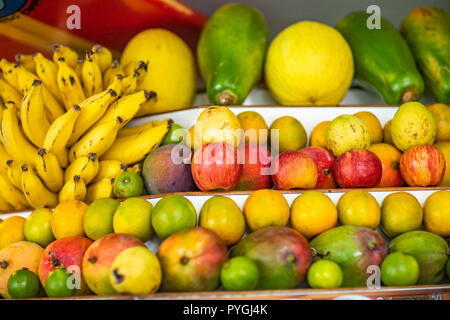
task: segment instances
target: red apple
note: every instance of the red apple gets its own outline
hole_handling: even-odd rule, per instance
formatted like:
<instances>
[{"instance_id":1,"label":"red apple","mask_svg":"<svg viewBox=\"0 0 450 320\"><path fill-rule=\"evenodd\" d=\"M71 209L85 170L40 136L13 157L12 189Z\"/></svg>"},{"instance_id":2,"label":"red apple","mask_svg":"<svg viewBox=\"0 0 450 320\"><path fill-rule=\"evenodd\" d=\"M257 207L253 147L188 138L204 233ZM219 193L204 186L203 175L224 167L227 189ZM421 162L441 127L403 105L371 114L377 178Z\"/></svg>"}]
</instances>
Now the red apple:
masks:
<instances>
[{"instance_id":1,"label":"red apple","mask_svg":"<svg viewBox=\"0 0 450 320\"><path fill-rule=\"evenodd\" d=\"M85 281L91 290L98 295L116 294L110 283L109 276L110 268L117 255L127 248L138 246L145 246L145 244L135 237L130 235L113 233L104 236L96 240L87 250L83 258L82 271Z\"/></svg>"},{"instance_id":2,"label":"red apple","mask_svg":"<svg viewBox=\"0 0 450 320\"><path fill-rule=\"evenodd\" d=\"M316 165L313 159L308 155L298 150L286 151L280 154L275 158L273 163L274 173L272 177L273 182L276 188L280 190L284 190L301 188L306 189L312 189L316 186L318 178L318 173Z\"/></svg>"},{"instance_id":3,"label":"red apple","mask_svg":"<svg viewBox=\"0 0 450 320\"><path fill-rule=\"evenodd\" d=\"M80 289L76 289L75 294L78 295L86 295L91 293L84 280L82 274L82 262L84 254L93 241L87 238L79 236L72 237L67 237L56 240L48 245L45 249L40 262L38 273L39 278L42 285L44 288L47 277L51 271L62 266L69 270L75 266L71 273L77 272L76 268L78 268L80 280Z\"/></svg>"},{"instance_id":4,"label":"red apple","mask_svg":"<svg viewBox=\"0 0 450 320\"><path fill-rule=\"evenodd\" d=\"M344 153L336 159L333 168L336 181L340 187L345 188L375 187L380 183L382 175L382 165L380 159L373 153L364 149L353 149Z\"/></svg>"},{"instance_id":5,"label":"red apple","mask_svg":"<svg viewBox=\"0 0 450 320\"><path fill-rule=\"evenodd\" d=\"M271 154L265 147L254 144L246 144L238 148L238 162L242 163L242 173L238 182L234 190L248 190L271 189L273 184L272 181L270 168L271 164Z\"/></svg>"},{"instance_id":6,"label":"red apple","mask_svg":"<svg viewBox=\"0 0 450 320\"><path fill-rule=\"evenodd\" d=\"M310 156L314 161L316 165L318 172L318 177L315 189L326 189L335 188L336 185L333 174L333 166L335 159L331 152L324 148L315 146L311 146L306 148L301 149L300 151Z\"/></svg>"},{"instance_id":7,"label":"red apple","mask_svg":"<svg viewBox=\"0 0 450 320\"><path fill-rule=\"evenodd\" d=\"M238 162L237 155L237 149L231 144L220 142L214 142L205 145L194 153L191 166L191 170L194 181L201 191L206 191L219 190L230 191L237 185L242 171L242 164Z\"/></svg>"},{"instance_id":8,"label":"red apple","mask_svg":"<svg viewBox=\"0 0 450 320\"><path fill-rule=\"evenodd\" d=\"M402 156L400 159L400 172L405 182L412 187L417 186L421 187L430 186L435 186L439 185L443 178L446 166L445 159L441 151L436 146L426 145L410 147Z\"/></svg>"}]
</instances>

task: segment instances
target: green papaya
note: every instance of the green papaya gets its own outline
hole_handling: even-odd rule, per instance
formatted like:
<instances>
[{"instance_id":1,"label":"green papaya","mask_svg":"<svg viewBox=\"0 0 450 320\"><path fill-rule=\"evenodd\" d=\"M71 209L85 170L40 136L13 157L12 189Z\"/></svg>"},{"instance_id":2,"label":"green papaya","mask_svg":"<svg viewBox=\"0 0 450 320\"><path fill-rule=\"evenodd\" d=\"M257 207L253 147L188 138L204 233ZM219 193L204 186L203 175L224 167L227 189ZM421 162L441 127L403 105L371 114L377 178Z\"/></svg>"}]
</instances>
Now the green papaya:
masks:
<instances>
[{"instance_id":1,"label":"green papaya","mask_svg":"<svg viewBox=\"0 0 450 320\"><path fill-rule=\"evenodd\" d=\"M380 28L369 29L367 22L371 15L364 12L354 12L341 19L337 24L336 28L343 36L349 44L353 54L355 65L355 77L364 85L374 88L382 97L387 104L399 105L404 102L418 100L421 96L424 90L424 83L420 73L416 66L414 58L406 42L402 37L399 31L388 21L380 16Z\"/></svg>"},{"instance_id":2,"label":"green papaya","mask_svg":"<svg viewBox=\"0 0 450 320\"><path fill-rule=\"evenodd\" d=\"M441 9L429 7L424 7L413 10L403 21L401 27L401 32L410 47L424 78L425 84L434 98L440 103L450 104L450 70L449 66L450 62L450 14L446 11Z\"/></svg>"},{"instance_id":3,"label":"green papaya","mask_svg":"<svg viewBox=\"0 0 450 320\"><path fill-rule=\"evenodd\" d=\"M266 21L260 12L251 7L239 4L228 4L219 8L210 18L202 31L198 44L197 53L199 68L207 89L208 98L211 104L220 105L241 105L250 92L260 79L268 43L268 35Z\"/></svg>"},{"instance_id":4,"label":"green papaya","mask_svg":"<svg viewBox=\"0 0 450 320\"><path fill-rule=\"evenodd\" d=\"M411 231L399 235L390 242L388 247L389 253L396 252L401 252L412 255L416 259L419 264L420 270L418 284L435 284L439 282L444 278L445 272L445 267L449 254L450 254L448 245L444 239L438 235L425 231Z\"/></svg>"}]
</instances>

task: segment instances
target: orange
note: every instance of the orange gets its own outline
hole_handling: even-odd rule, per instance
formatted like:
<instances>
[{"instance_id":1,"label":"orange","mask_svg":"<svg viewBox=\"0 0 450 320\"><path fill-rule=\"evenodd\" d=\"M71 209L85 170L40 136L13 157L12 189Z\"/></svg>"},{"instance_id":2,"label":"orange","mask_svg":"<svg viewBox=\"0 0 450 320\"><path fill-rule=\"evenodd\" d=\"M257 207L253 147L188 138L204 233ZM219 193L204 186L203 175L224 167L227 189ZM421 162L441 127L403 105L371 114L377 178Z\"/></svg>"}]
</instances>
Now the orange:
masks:
<instances>
[{"instance_id":1,"label":"orange","mask_svg":"<svg viewBox=\"0 0 450 320\"><path fill-rule=\"evenodd\" d=\"M450 191L446 190L441 190L434 193L427 198L424 205L424 223L426 230L434 233L444 238L450 237Z\"/></svg>"},{"instance_id":2,"label":"orange","mask_svg":"<svg viewBox=\"0 0 450 320\"><path fill-rule=\"evenodd\" d=\"M399 168L399 164L402 152L392 145L385 143L378 143L372 145L367 149L375 154L380 160L382 164L382 177L380 182L377 187L399 187L404 184Z\"/></svg>"},{"instance_id":3,"label":"orange","mask_svg":"<svg viewBox=\"0 0 450 320\"><path fill-rule=\"evenodd\" d=\"M268 189L263 189L252 192L246 200L244 204L244 214L247 224L251 230L255 231L269 226L284 226L288 223L290 212L289 204L283 195L278 190Z\"/></svg>"},{"instance_id":4,"label":"orange","mask_svg":"<svg viewBox=\"0 0 450 320\"><path fill-rule=\"evenodd\" d=\"M328 146L326 136L327 130L329 125L331 121L323 121L316 125L313 129L310 136L310 146L317 146L322 147L328 149Z\"/></svg>"},{"instance_id":5,"label":"orange","mask_svg":"<svg viewBox=\"0 0 450 320\"><path fill-rule=\"evenodd\" d=\"M300 149L306 146L307 142L307 134L301 122L293 117L289 116L284 116L277 119L271 124L270 129L270 136L271 134L270 142L273 147L273 143L272 139L275 139L275 132L272 130L278 130L279 148L280 153L287 151L296 150Z\"/></svg>"},{"instance_id":6,"label":"orange","mask_svg":"<svg viewBox=\"0 0 450 320\"><path fill-rule=\"evenodd\" d=\"M199 225L207 229L214 231L224 242L228 246L233 244L240 240L244 233L246 228L244 215L239 207L232 199L222 196L213 196L204 203L200 212Z\"/></svg>"},{"instance_id":7,"label":"orange","mask_svg":"<svg viewBox=\"0 0 450 320\"><path fill-rule=\"evenodd\" d=\"M337 223L338 215L336 207L329 197L323 193L318 191L306 191L297 197L293 202L291 206L291 218L290 220L293 227L307 238L309 239L325 231L334 227Z\"/></svg>"},{"instance_id":8,"label":"orange","mask_svg":"<svg viewBox=\"0 0 450 320\"><path fill-rule=\"evenodd\" d=\"M84 222L84 214L89 205L79 200L66 200L59 203L55 208L51 216L51 225L53 233L56 239L60 239L65 237L78 236L84 236L84 230L83 226Z\"/></svg>"},{"instance_id":9,"label":"orange","mask_svg":"<svg viewBox=\"0 0 450 320\"><path fill-rule=\"evenodd\" d=\"M13 216L4 220L0 225L0 249L5 247L12 243L25 240L24 229L25 224L26 220L24 217L18 216Z\"/></svg>"},{"instance_id":10,"label":"orange","mask_svg":"<svg viewBox=\"0 0 450 320\"><path fill-rule=\"evenodd\" d=\"M371 144L383 142L383 129L379 120L373 113L365 111L360 111L362 112L355 113L354 115L361 119L366 125L369 131L370 138L371 142Z\"/></svg>"},{"instance_id":11,"label":"orange","mask_svg":"<svg viewBox=\"0 0 450 320\"><path fill-rule=\"evenodd\" d=\"M268 127L263 117L258 113L254 111L244 111L237 115L242 129L244 133L245 141L246 144L250 143L259 144L261 138L263 139L262 144L267 143L268 133Z\"/></svg>"},{"instance_id":12,"label":"orange","mask_svg":"<svg viewBox=\"0 0 450 320\"><path fill-rule=\"evenodd\" d=\"M450 141L442 141L435 144L440 150L442 153L444 157L446 165L444 176L440 184L440 186L450 186Z\"/></svg>"},{"instance_id":13,"label":"orange","mask_svg":"<svg viewBox=\"0 0 450 320\"><path fill-rule=\"evenodd\" d=\"M388 144L393 145L392 135L391 132L392 120L390 120L385 123L385 124L383 132L383 141Z\"/></svg>"},{"instance_id":14,"label":"orange","mask_svg":"<svg viewBox=\"0 0 450 320\"><path fill-rule=\"evenodd\" d=\"M376 199L371 194L366 191L358 189L349 191L342 195L338 202L338 211L339 221L344 225L349 225L365 227L375 229L379 225L381 217L381 212L380 207Z\"/></svg>"}]
</instances>

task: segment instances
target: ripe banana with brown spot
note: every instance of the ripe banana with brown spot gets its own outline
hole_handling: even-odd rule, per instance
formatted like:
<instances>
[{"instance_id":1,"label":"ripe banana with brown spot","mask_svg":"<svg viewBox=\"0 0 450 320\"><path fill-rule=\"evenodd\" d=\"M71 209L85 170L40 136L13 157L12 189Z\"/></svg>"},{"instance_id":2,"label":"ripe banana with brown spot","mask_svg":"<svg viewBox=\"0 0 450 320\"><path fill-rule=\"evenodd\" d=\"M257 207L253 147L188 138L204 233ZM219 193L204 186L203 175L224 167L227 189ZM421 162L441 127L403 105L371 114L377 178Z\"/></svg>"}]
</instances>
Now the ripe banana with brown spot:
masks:
<instances>
[{"instance_id":1,"label":"ripe banana with brown spot","mask_svg":"<svg viewBox=\"0 0 450 320\"><path fill-rule=\"evenodd\" d=\"M111 64L106 70L103 74L103 86L106 87L110 85L113 82L117 75L119 75L123 77L125 77L125 73L120 64L117 60L114 60Z\"/></svg>"},{"instance_id":2,"label":"ripe banana with brown spot","mask_svg":"<svg viewBox=\"0 0 450 320\"><path fill-rule=\"evenodd\" d=\"M55 207L58 201L57 195L49 190L48 190L34 170L26 164L22 166L22 190L28 203L34 208L47 207Z\"/></svg>"},{"instance_id":3,"label":"ripe banana with brown spot","mask_svg":"<svg viewBox=\"0 0 450 320\"><path fill-rule=\"evenodd\" d=\"M45 110L44 101L42 92L43 88L42 82L39 80L34 80L32 85L25 96L21 108L21 122L23 130L30 141L36 146L41 148L43 145L44 139L50 126Z\"/></svg>"},{"instance_id":4,"label":"ripe banana with brown spot","mask_svg":"<svg viewBox=\"0 0 450 320\"><path fill-rule=\"evenodd\" d=\"M64 172L63 168L59 164L57 157L52 153L43 148L38 150L38 157L36 163L36 171L38 175L49 190L56 193L61 189L64 184Z\"/></svg>"},{"instance_id":5,"label":"ripe banana with brown spot","mask_svg":"<svg viewBox=\"0 0 450 320\"><path fill-rule=\"evenodd\" d=\"M153 126L146 129L140 133L119 138L118 137L108 150L101 158L101 160L116 160L126 164L134 164L144 159L146 155L158 147L161 143L164 137L170 128L172 120L167 120L163 121L153 121Z\"/></svg>"},{"instance_id":6,"label":"ripe banana with brown spot","mask_svg":"<svg viewBox=\"0 0 450 320\"><path fill-rule=\"evenodd\" d=\"M96 153L98 157L104 154L111 146L116 138L117 133L121 126L123 121L120 117L112 120L104 123L98 126L93 127L76 143L70 148L69 153L69 161L71 162L78 158L89 154L90 153Z\"/></svg>"},{"instance_id":7,"label":"ripe banana with brown spot","mask_svg":"<svg viewBox=\"0 0 450 320\"><path fill-rule=\"evenodd\" d=\"M77 105L81 102L86 99L83 89L82 84L80 79L72 67L71 68L62 56L57 62L58 68L57 78L57 82L58 88L66 110L69 110L72 106Z\"/></svg>"},{"instance_id":8,"label":"ripe banana with brown spot","mask_svg":"<svg viewBox=\"0 0 450 320\"><path fill-rule=\"evenodd\" d=\"M7 152L3 144L4 143L0 143L0 173L6 173L8 169L7 162L7 161L11 159L11 157ZM0 123L1 125L1 121Z\"/></svg>"},{"instance_id":9,"label":"ripe banana with brown spot","mask_svg":"<svg viewBox=\"0 0 450 320\"><path fill-rule=\"evenodd\" d=\"M74 105L73 107L64 114L55 120L51 125L45 137L44 141L43 148L50 152L52 152L58 159L60 166L64 168L68 165L68 156L67 143L72 133L74 125L80 113L81 109L78 105Z\"/></svg>"},{"instance_id":10,"label":"ripe banana with brown spot","mask_svg":"<svg viewBox=\"0 0 450 320\"><path fill-rule=\"evenodd\" d=\"M121 173L126 171L128 167L128 165L124 164L119 161L115 160L102 160L98 162L99 164L99 168L97 174L91 183L95 183L100 181L101 180L106 179L110 179L115 178L121 174Z\"/></svg>"},{"instance_id":11,"label":"ripe banana with brown spot","mask_svg":"<svg viewBox=\"0 0 450 320\"><path fill-rule=\"evenodd\" d=\"M95 178L98 172L99 168L99 164L97 156L95 153L91 153L86 156L83 156L74 160L64 171L64 182L66 182L73 177L77 175L81 177L87 186L94 178Z\"/></svg>"},{"instance_id":12,"label":"ripe banana with brown spot","mask_svg":"<svg viewBox=\"0 0 450 320\"><path fill-rule=\"evenodd\" d=\"M0 211L5 212L9 212L15 210L13 206L9 203L6 200L2 194L0 192ZM0 223L2 222L1 220Z\"/></svg>"},{"instance_id":13,"label":"ripe banana with brown spot","mask_svg":"<svg viewBox=\"0 0 450 320\"><path fill-rule=\"evenodd\" d=\"M6 174L9 180L14 186L20 190L21 188L21 174L22 176L21 166L25 163L20 163L17 161L12 160L8 160L7 163L8 169Z\"/></svg>"},{"instance_id":14,"label":"ripe banana with brown spot","mask_svg":"<svg viewBox=\"0 0 450 320\"><path fill-rule=\"evenodd\" d=\"M7 153L11 156L12 159L22 162L27 163L34 168L35 166L37 155L37 150L24 134L20 126L15 112L16 108L13 102L7 102L3 111L0 131L3 143Z\"/></svg>"},{"instance_id":15,"label":"ripe banana with brown spot","mask_svg":"<svg viewBox=\"0 0 450 320\"><path fill-rule=\"evenodd\" d=\"M1 194L5 201L6 201L16 210L21 210L29 207L28 202L24 194L21 189L16 188L3 173L0 173L0 185L2 186L2 190Z\"/></svg>"},{"instance_id":16,"label":"ripe banana with brown spot","mask_svg":"<svg viewBox=\"0 0 450 320\"><path fill-rule=\"evenodd\" d=\"M58 201L61 202L67 200L77 200L84 201L86 197L86 185L79 175L75 175L67 181L61 189L58 196Z\"/></svg>"},{"instance_id":17,"label":"ripe banana with brown spot","mask_svg":"<svg viewBox=\"0 0 450 320\"><path fill-rule=\"evenodd\" d=\"M5 59L1 58L0 59L0 68L2 72L4 78L12 87L18 91L20 91L18 83L18 79L17 72L15 69L17 68L18 64L14 64Z\"/></svg>"},{"instance_id":18,"label":"ripe banana with brown spot","mask_svg":"<svg viewBox=\"0 0 450 320\"><path fill-rule=\"evenodd\" d=\"M23 97L24 96L6 81L4 79L0 78L0 96L3 100L4 102L9 101L13 101L16 106L21 106Z\"/></svg>"},{"instance_id":19,"label":"ripe banana with brown spot","mask_svg":"<svg viewBox=\"0 0 450 320\"><path fill-rule=\"evenodd\" d=\"M112 63L113 57L112 53L109 49L98 44L97 44L93 46L92 50L95 54L95 58L94 58L100 67L102 73L103 73L109 68Z\"/></svg>"},{"instance_id":20,"label":"ripe banana with brown spot","mask_svg":"<svg viewBox=\"0 0 450 320\"><path fill-rule=\"evenodd\" d=\"M57 77L58 67L55 62L47 58L39 52L32 55L36 65L36 74L45 85L51 93L58 101L58 102L62 103L62 101L58 87L57 82Z\"/></svg>"},{"instance_id":21,"label":"ripe banana with brown spot","mask_svg":"<svg viewBox=\"0 0 450 320\"><path fill-rule=\"evenodd\" d=\"M85 200L87 203L91 203L96 200L102 198L113 198L113 188L115 179L113 178L104 178L94 183L92 183L87 187L87 191Z\"/></svg>"},{"instance_id":22,"label":"ripe banana with brown spot","mask_svg":"<svg viewBox=\"0 0 450 320\"><path fill-rule=\"evenodd\" d=\"M32 55L28 54L16 54L15 59L17 63L18 63L25 67L24 68L33 73L36 73L36 64L34 60L33 59Z\"/></svg>"},{"instance_id":23,"label":"ripe banana with brown spot","mask_svg":"<svg viewBox=\"0 0 450 320\"><path fill-rule=\"evenodd\" d=\"M79 57L77 53L72 49L69 47L60 44L56 44L52 46L54 51L53 54L53 60L56 64L60 58L64 58L69 66L72 68L75 68Z\"/></svg>"},{"instance_id":24,"label":"ripe banana with brown spot","mask_svg":"<svg viewBox=\"0 0 450 320\"><path fill-rule=\"evenodd\" d=\"M101 92L103 90L102 77L102 72L99 65L98 66L97 60L94 60L95 53L89 50L86 54L86 58L82 66L81 70L82 80L84 92L86 97L89 97L96 94Z\"/></svg>"},{"instance_id":25,"label":"ripe banana with brown spot","mask_svg":"<svg viewBox=\"0 0 450 320\"><path fill-rule=\"evenodd\" d=\"M139 87L146 75L148 70L148 60L147 62L141 61L134 61L127 63L123 68L126 76L137 76L137 86Z\"/></svg>"}]
</instances>

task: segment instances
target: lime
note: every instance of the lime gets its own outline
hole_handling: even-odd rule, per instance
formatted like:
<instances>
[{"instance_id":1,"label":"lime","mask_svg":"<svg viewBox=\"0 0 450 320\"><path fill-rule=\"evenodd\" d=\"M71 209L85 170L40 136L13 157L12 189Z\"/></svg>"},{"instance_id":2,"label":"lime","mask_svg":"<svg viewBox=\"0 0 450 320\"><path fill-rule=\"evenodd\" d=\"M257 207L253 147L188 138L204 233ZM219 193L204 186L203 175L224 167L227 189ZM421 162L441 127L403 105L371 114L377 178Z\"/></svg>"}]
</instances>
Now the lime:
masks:
<instances>
[{"instance_id":1,"label":"lime","mask_svg":"<svg viewBox=\"0 0 450 320\"><path fill-rule=\"evenodd\" d=\"M144 187L142 177L138 173L132 172L123 172L116 178L114 182L113 193L116 198L127 198L131 197L140 196L143 194L143 189Z\"/></svg>"},{"instance_id":2,"label":"lime","mask_svg":"<svg viewBox=\"0 0 450 320\"><path fill-rule=\"evenodd\" d=\"M85 213L83 224L85 233L91 240L96 240L103 236L114 232L113 227L113 218L114 214L120 203L116 200L109 198L100 198L91 203L87 209Z\"/></svg>"},{"instance_id":3,"label":"lime","mask_svg":"<svg viewBox=\"0 0 450 320\"><path fill-rule=\"evenodd\" d=\"M51 225L51 219L52 211L47 208L40 208L35 210L30 214L25 223L24 227L24 231L25 239L32 242L38 244L44 248L49 244L55 240L52 230Z\"/></svg>"},{"instance_id":4,"label":"lime","mask_svg":"<svg viewBox=\"0 0 450 320\"><path fill-rule=\"evenodd\" d=\"M170 128L169 130L164 137L162 141L161 145L173 144L177 144L183 141L184 137L185 137L187 132L181 125L174 123L172 123Z\"/></svg>"},{"instance_id":5,"label":"lime","mask_svg":"<svg viewBox=\"0 0 450 320\"><path fill-rule=\"evenodd\" d=\"M71 288L69 285L69 279L72 275L63 267L52 270L49 274L45 282L45 291L48 297L57 297L55 298L68 297L73 296L75 292L75 288Z\"/></svg>"},{"instance_id":6,"label":"lime","mask_svg":"<svg viewBox=\"0 0 450 320\"><path fill-rule=\"evenodd\" d=\"M384 284L388 286L404 286L413 285L417 283L419 276L419 265L417 261L413 256L405 254L401 252L393 252L388 255L383 261L381 265L381 279Z\"/></svg>"},{"instance_id":7,"label":"lime","mask_svg":"<svg viewBox=\"0 0 450 320\"><path fill-rule=\"evenodd\" d=\"M25 268L16 271L12 273L8 279L7 285L9 294L13 299L18 299L35 298L39 296L40 290L40 284L39 279L36 274L29 270Z\"/></svg>"},{"instance_id":8,"label":"lime","mask_svg":"<svg viewBox=\"0 0 450 320\"><path fill-rule=\"evenodd\" d=\"M128 234L134 236L144 242L150 239L153 234L151 223L151 218L153 206L150 202L142 198L129 198L121 203L114 214L113 221L113 228L115 233Z\"/></svg>"},{"instance_id":9,"label":"lime","mask_svg":"<svg viewBox=\"0 0 450 320\"><path fill-rule=\"evenodd\" d=\"M222 267L220 275L222 284L225 289L229 291L238 291L253 290L257 287L259 280L259 269L256 263L252 260L244 256L238 256L232 258L227 262Z\"/></svg>"},{"instance_id":10,"label":"lime","mask_svg":"<svg viewBox=\"0 0 450 320\"><path fill-rule=\"evenodd\" d=\"M164 239L176 232L196 226L197 220L197 213L195 208L187 198L179 195L168 195L159 200L156 204L152 212L151 222L154 229L159 238Z\"/></svg>"},{"instance_id":11,"label":"lime","mask_svg":"<svg viewBox=\"0 0 450 320\"><path fill-rule=\"evenodd\" d=\"M328 260L320 260L313 263L308 271L307 276L307 282L311 288L315 288L326 289L337 288L341 286L343 281L343 273L341 267L336 263L332 261Z\"/></svg>"}]
</instances>

